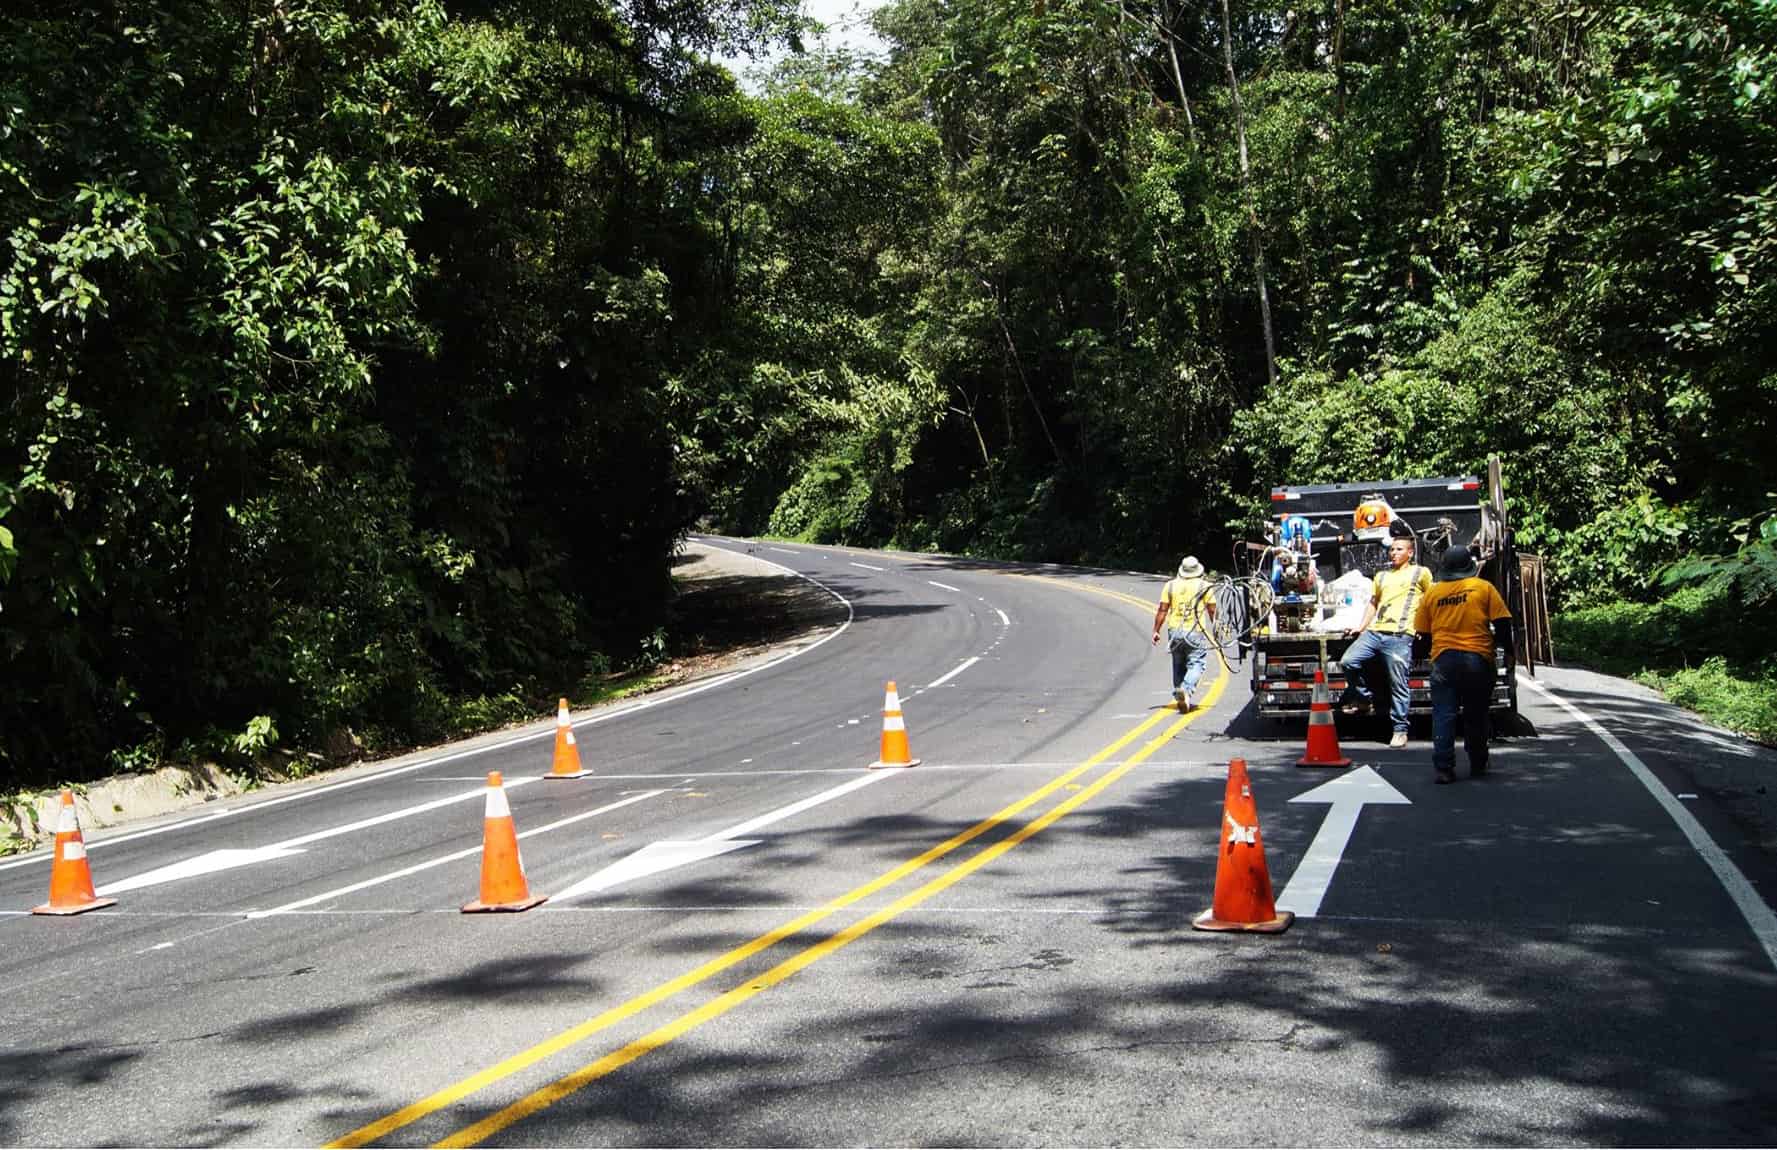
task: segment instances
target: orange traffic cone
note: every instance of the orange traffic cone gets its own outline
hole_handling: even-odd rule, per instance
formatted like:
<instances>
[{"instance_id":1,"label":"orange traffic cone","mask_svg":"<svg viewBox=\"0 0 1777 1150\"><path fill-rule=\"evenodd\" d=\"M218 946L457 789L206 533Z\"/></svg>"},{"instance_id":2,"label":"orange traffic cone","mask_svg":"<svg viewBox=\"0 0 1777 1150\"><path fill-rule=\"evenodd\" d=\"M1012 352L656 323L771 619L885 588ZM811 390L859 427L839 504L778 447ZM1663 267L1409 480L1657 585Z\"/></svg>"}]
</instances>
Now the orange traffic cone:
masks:
<instances>
[{"instance_id":1,"label":"orange traffic cone","mask_svg":"<svg viewBox=\"0 0 1777 1150\"><path fill-rule=\"evenodd\" d=\"M1295 915L1277 910L1265 860L1257 813L1244 758L1231 760L1224 801L1223 829L1219 850L1213 906L1192 920L1194 929L1212 931L1280 933L1288 928Z\"/></svg>"},{"instance_id":2,"label":"orange traffic cone","mask_svg":"<svg viewBox=\"0 0 1777 1150\"><path fill-rule=\"evenodd\" d=\"M879 760L869 764L872 768L896 766L909 767L918 765L922 760L911 757L909 741L895 683L889 680L886 686Z\"/></svg>"},{"instance_id":3,"label":"orange traffic cone","mask_svg":"<svg viewBox=\"0 0 1777 1150\"><path fill-rule=\"evenodd\" d=\"M504 790L500 771L489 772L484 824L484 843L479 898L461 907L464 913L527 910L545 901L546 896L532 896L520 856L515 826Z\"/></svg>"},{"instance_id":4,"label":"orange traffic cone","mask_svg":"<svg viewBox=\"0 0 1777 1150\"><path fill-rule=\"evenodd\" d=\"M71 915L114 905L116 899L97 899L71 790L63 789L60 795L61 804L56 832L48 903L31 909L34 915Z\"/></svg>"},{"instance_id":5,"label":"orange traffic cone","mask_svg":"<svg viewBox=\"0 0 1777 1150\"><path fill-rule=\"evenodd\" d=\"M1332 705L1323 670L1318 667L1315 672L1308 727L1306 753L1296 764L1301 767L1322 767L1343 768L1351 765L1352 760L1342 755L1339 745Z\"/></svg>"},{"instance_id":6,"label":"orange traffic cone","mask_svg":"<svg viewBox=\"0 0 1777 1150\"><path fill-rule=\"evenodd\" d=\"M558 704L557 726L554 748L552 772L543 777L547 780L567 780L585 777L589 772L583 769L580 758L575 735L572 728L567 698L561 698Z\"/></svg>"}]
</instances>

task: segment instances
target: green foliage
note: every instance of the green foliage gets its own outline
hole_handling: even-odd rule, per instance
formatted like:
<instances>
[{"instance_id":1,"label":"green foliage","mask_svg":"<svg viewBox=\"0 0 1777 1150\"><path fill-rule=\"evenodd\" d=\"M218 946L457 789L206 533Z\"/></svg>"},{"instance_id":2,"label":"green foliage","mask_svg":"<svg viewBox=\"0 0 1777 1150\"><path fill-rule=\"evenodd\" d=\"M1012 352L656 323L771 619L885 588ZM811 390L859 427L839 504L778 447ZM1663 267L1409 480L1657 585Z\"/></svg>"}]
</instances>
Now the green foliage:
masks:
<instances>
[{"instance_id":1,"label":"green foliage","mask_svg":"<svg viewBox=\"0 0 1777 1150\"><path fill-rule=\"evenodd\" d=\"M1233 0L1227 44L1218 9L1159 0L895 0L875 14L889 57L793 56L745 92L706 54L794 42L805 23L791 1L462 5L325 0L265 9L133 0L110 7L10 9L0 19L0 397L0 781L145 765L163 746L226 753L252 722L298 748L350 726L377 749L502 721L578 682L606 690L607 652L659 659L672 543L699 516L729 530L1167 569L1187 550L1214 556L1250 529L1271 483L1471 472L1501 454L1519 544L1547 556L1558 606L1599 609L1680 587L1634 625L1757 678L1714 604L1771 602L1770 491L1775 490L1777 256L1777 7L1748 0L1326 4Z\"/></svg>"},{"instance_id":2,"label":"green foliage","mask_svg":"<svg viewBox=\"0 0 1777 1150\"><path fill-rule=\"evenodd\" d=\"M36 780L147 765L156 754L257 754L278 734L299 747L351 725L377 750L512 716L518 694L553 697L601 649L629 649L658 625L672 544L695 511L676 468L662 381L685 375L724 330L709 288L723 259L717 189L706 179L751 133L752 108L699 52L759 45L793 33L801 21L785 0L617 12L594 0L464 11L431 1L232 9L175 2L7 12L0 24L0 400L10 414L0 444L0 779Z\"/></svg>"},{"instance_id":3,"label":"green foliage","mask_svg":"<svg viewBox=\"0 0 1777 1150\"><path fill-rule=\"evenodd\" d=\"M244 730L232 737L231 744L235 753L250 758L262 753L278 742L278 733L272 718L266 715L258 715L249 720Z\"/></svg>"},{"instance_id":4,"label":"green foliage","mask_svg":"<svg viewBox=\"0 0 1777 1150\"><path fill-rule=\"evenodd\" d=\"M1766 512L1758 521L1757 536L1751 536L1752 519L1741 520L1734 526L1741 545L1737 551L1723 555L1692 555L1671 564L1661 572L1660 583L1668 587L1694 585L1713 597L1737 599L1750 610L1770 607L1777 602L1777 513Z\"/></svg>"},{"instance_id":5,"label":"green foliage","mask_svg":"<svg viewBox=\"0 0 1777 1150\"><path fill-rule=\"evenodd\" d=\"M1693 652L1730 637L1739 616L1735 603L1696 587L1674 592L1656 603L1617 601L1560 613L1553 621L1553 637L1559 657L1565 662L1576 662L1620 675L1686 666Z\"/></svg>"},{"instance_id":6,"label":"green foliage","mask_svg":"<svg viewBox=\"0 0 1777 1150\"><path fill-rule=\"evenodd\" d=\"M1679 588L1655 603L1613 602L1564 613L1553 619L1553 635L1558 659L1635 679L1662 692L1671 701L1697 711L1715 722L1768 743L1777 743L1777 663L1761 630L1746 626L1749 606L1728 583L1706 583Z\"/></svg>"},{"instance_id":7,"label":"green foliage","mask_svg":"<svg viewBox=\"0 0 1777 1150\"><path fill-rule=\"evenodd\" d=\"M534 719L538 708L537 700L526 697L518 688L497 694L477 696L456 701L451 708L445 727L450 735L464 735L498 728Z\"/></svg>"},{"instance_id":8,"label":"green foliage","mask_svg":"<svg viewBox=\"0 0 1777 1150\"><path fill-rule=\"evenodd\" d=\"M1670 701L1698 712L1727 728L1741 732L1769 745L1777 745L1777 669L1769 669L1757 676L1735 673L1724 658L1716 656L1706 659L1700 666L1638 676L1641 681L1662 691Z\"/></svg>"}]
</instances>

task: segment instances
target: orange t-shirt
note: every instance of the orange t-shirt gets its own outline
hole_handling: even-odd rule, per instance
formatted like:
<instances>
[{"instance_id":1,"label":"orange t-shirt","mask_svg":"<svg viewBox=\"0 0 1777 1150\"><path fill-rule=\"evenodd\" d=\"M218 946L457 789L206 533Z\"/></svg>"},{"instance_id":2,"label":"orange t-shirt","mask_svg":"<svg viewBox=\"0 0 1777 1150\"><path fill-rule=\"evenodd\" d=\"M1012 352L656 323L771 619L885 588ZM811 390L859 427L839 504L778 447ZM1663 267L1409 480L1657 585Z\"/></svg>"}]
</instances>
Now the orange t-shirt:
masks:
<instances>
[{"instance_id":1,"label":"orange t-shirt","mask_svg":"<svg viewBox=\"0 0 1777 1150\"><path fill-rule=\"evenodd\" d=\"M1492 584L1477 577L1435 583L1421 600L1415 616L1414 630L1433 635L1432 660L1446 651L1464 651L1492 657L1495 645L1489 624L1494 620L1511 618L1509 610Z\"/></svg>"}]
</instances>

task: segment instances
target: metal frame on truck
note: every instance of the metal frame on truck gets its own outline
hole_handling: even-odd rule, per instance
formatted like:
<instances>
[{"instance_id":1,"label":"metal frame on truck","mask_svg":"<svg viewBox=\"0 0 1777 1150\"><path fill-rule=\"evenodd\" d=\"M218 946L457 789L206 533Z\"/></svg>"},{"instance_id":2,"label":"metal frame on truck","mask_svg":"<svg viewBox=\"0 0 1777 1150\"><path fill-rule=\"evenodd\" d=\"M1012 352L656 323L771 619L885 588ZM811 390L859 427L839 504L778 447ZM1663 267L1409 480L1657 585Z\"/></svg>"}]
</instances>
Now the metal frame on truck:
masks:
<instances>
[{"instance_id":1,"label":"metal frame on truck","mask_svg":"<svg viewBox=\"0 0 1777 1150\"><path fill-rule=\"evenodd\" d=\"M1311 554L1326 583L1355 570L1367 578L1386 568L1388 539L1404 535L1417 540L1414 562L1429 569L1436 580L1445 551L1457 544L1468 546L1480 564L1480 574L1498 589L1516 619L1542 621L1540 596L1525 596L1519 558L1506 516L1499 460L1490 458L1487 481L1471 476L1277 487L1271 492L1272 514L1266 543L1247 545L1247 554L1260 556L1260 577L1289 517L1302 516L1311 523ZM1246 630L1251 642L1253 695L1259 714L1276 718L1308 713L1314 670L1323 666L1335 697L1347 687L1340 659L1354 640L1342 631L1284 633L1256 618ZM1517 711L1517 670L1522 663L1533 673L1536 650L1525 642L1527 631L1545 634L1548 629L1518 627L1515 649L1496 648L1497 677L1493 697L1495 710ZM1353 523L1361 505L1384 500L1393 513L1388 537L1360 538ZM1412 714L1430 714L1430 664L1415 660L1409 672Z\"/></svg>"}]
</instances>

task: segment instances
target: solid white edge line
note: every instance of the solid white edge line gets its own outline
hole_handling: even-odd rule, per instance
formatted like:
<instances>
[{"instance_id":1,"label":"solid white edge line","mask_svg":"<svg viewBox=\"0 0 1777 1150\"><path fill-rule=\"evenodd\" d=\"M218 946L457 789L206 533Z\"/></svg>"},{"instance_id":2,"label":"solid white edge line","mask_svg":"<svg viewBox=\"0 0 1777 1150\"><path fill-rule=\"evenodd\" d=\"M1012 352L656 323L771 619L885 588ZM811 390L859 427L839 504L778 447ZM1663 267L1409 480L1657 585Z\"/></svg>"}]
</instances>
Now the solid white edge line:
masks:
<instances>
[{"instance_id":1,"label":"solid white edge line","mask_svg":"<svg viewBox=\"0 0 1777 1150\"><path fill-rule=\"evenodd\" d=\"M928 690L941 685L960 674L976 663L980 661L980 656L969 658L952 670L939 678L924 685L923 690Z\"/></svg>"},{"instance_id":2,"label":"solid white edge line","mask_svg":"<svg viewBox=\"0 0 1777 1150\"><path fill-rule=\"evenodd\" d=\"M556 726L552 723L546 730L515 737L481 747L460 751L300 792L130 834L86 841L87 850L185 829L228 816L253 813L287 803L361 785L527 743L555 737ZM692 688L577 720L571 725L575 728L588 726L689 697L769 669L818 648L846 631L855 619L855 608L844 596L813 577L754 555L745 557L816 585L846 607L848 619L832 632L813 643L752 668L723 675ZM53 859L53 848L47 846L17 860L0 864L0 872ZM715 547L732 554L743 554L727 547Z\"/></svg>"},{"instance_id":3,"label":"solid white edge line","mask_svg":"<svg viewBox=\"0 0 1777 1150\"><path fill-rule=\"evenodd\" d=\"M961 589L950 585L933 580L927 580L929 585L948 591L961 593Z\"/></svg>"},{"instance_id":4,"label":"solid white edge line","mask_svg":"<svg viewBox=\"0 0 1777 1150\"><path fill-rule=\"evenodd\" d=\"M258 919L281 915L322 902L328 901L482 852L485 844L441 856L388 873L266 910L245 912L239 916L246 919ZM654 790L637 795L518 834L520 840L566 826L662 794L665 790Z\"/></svg>"},{"instance_id":5,"label":"solid white edge line","mask_svg":"<svg viewBox=\"0 0 1777 1150\"><path fill-rule=\"evenodd\" d=\"M1637 755L1592 717L1539 682L1525 677L1523 682L1565 710L1589 729L1611 749L1666 812L1712 871L1745 919L1773 966L1777 969L1777 916L1732 861L1712 839L1693 815L1678 802Z\"/></svg>"}]
</instances>

